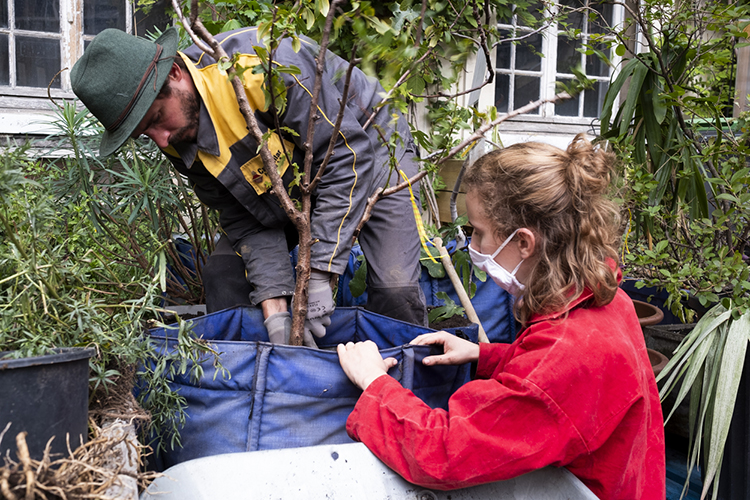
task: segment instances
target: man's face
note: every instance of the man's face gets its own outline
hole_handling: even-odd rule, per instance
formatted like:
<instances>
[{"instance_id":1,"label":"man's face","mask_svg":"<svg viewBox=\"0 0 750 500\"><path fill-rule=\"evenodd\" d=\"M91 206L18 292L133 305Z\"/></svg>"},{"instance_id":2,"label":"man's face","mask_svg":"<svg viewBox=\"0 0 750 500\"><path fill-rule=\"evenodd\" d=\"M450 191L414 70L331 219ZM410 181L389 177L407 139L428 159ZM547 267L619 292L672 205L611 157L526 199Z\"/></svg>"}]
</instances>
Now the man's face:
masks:
<instances>
[{"instance_id":1,"label":"man's face","mask_svg":"<svg viewBox=\"0 0 750 500\"><path fill-rule=\"evenodd\" d=\"M170 80L169 85L169 90L159 95L133 133L133 137L144 135L148 136L162 149L168 146L184 142L192 142L196 141L200 108L198 98L194 90L184 90Z\"/></svg>"}]
</instances>

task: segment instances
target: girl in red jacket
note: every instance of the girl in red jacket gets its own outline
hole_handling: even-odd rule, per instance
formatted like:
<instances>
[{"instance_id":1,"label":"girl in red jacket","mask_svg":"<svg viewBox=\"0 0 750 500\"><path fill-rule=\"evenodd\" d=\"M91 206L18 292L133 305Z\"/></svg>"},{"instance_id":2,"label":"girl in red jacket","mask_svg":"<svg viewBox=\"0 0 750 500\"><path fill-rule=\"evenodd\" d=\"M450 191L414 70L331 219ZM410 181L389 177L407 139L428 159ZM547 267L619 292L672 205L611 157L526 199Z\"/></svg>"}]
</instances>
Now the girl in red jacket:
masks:
<instances>
[{"instance_id":1,"label":"girl in red jacket","mask_svg":"<svg viewBox=\"0 0 750 500\"><path fill-rule=\"evenodd\" d=\"M455 489L514 477L545 466L566 467L602 499L665 499L665 459L663 423L658 393L638 320L632 302L618 286L620 275L617 265L618 215L616 206L607 198L613 158L578 135L566 151L540 143L522 143L489 153L475 162L465 175L467 213L474 232L469 250L474 264L515 297L515 315L525 328L512 344L474 344L443 332L420 335L413 344L442 344L444 354L424 358L424 365L476 363L476 377L451 396L448 411L430 408L386 373L396 360L382 358L373 342L337 346L341 364L350 379L364 391L347 422L347 431L410 482L437 489Z\"/></svg>"}]
</instances>

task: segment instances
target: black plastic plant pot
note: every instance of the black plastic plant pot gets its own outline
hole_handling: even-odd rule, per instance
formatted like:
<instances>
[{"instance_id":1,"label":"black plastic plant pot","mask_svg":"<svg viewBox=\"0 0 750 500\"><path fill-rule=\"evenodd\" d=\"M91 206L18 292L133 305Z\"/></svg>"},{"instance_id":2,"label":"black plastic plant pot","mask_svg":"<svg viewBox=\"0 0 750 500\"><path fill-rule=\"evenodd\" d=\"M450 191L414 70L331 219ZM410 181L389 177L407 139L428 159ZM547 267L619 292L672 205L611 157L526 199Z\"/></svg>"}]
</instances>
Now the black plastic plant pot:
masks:
<instances>
[{"instance_id":1,"label":"black plastic plant pot","mask_svg":"<svg viewBox=\"0 0 750 500\"><path fill-rule=\"evenodd\" d=\"M9 353L0 353L0 433L7 428L0 444L0 454L4 457L9 449L11 458L17 458L16 436L25 430L27 444L31 458L38 460L42 458L48 441L54 436L50 451L54 454L52 459L68 456L67 440L69 435L71 451L86 440L88 419L88 395L89 359L96 351L90 348L61 348L48 355L16 359L2 358Z\"/></svg>"}]
</instances>

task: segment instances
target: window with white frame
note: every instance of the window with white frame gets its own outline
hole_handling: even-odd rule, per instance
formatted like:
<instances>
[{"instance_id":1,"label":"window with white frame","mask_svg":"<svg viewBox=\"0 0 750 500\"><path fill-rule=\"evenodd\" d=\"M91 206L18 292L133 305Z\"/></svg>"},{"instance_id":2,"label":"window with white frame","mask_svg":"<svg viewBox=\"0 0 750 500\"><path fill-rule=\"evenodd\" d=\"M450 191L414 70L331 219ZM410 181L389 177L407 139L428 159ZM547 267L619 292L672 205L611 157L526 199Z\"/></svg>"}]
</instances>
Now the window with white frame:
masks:
<instances>
[{"instance_id":1,"label":"window with white frame","mask_svg":"<svg viewBox=\"0 0 750 500\"><path fill-rule=\"evenodd\" d=\"M7 95L26 95L31 96L44 94L47 88L69 91L68 79L60 76L61 70L71 67L82 53L86 42L91 40L97 33L107 28L116 28L128 31L132 30L130 1L121 0L0 0L0 93Z\"/></svg>"},{"instance_id":2,"label":"window with white frame","mask_svg":"<svg viewBox=\"0 0 750 500\"><path fill-rule=\"evenodd\" d=\"M497 46L495 76L495 105L500 113L505 113L537 100L551 98L557 93L556 82L568 83L574 79L573 69L577 67L589 78L595 80L594 86L582 92L572 99L552 104L546 104L529 114L544 117L562 117L573 122L589 122L599 116L610 79L619 59L612 50L604 46L601 36L606 36L606 27L620 25L623 13L623 7L598 0L558 0L551 13L567 12L563 22L550 24L541 30L525 25L517 14L498 19L498 27L504 39L514 41L501 43ZM610 66L594 53L587 54L583 49L585 45L596 41L596 49L610 61Z\"/></svg>"}]
</instances>

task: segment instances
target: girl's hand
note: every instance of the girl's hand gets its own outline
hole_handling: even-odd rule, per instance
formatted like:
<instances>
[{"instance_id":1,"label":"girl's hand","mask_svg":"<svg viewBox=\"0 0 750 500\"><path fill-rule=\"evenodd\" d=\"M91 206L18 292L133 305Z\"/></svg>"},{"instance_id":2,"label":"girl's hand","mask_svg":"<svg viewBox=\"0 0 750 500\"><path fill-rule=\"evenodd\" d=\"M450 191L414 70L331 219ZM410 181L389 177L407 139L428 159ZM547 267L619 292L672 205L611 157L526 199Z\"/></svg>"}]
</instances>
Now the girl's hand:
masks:
<instances>
[{"instance_id":1,"label":"girl's hand","mask_svg":"<svg viewBox=\"0 0 750 500\"><path fill-rule=\"evenodd\" d=\"M377 378L387 373L387 370L397 365L397 360L394 358L389 358L383 359L376 344L369 340L357 343L350 342L345 345L340 343L337 347L337 351L342 368L350 380L361 389L364 390Z\"/></svg>"},{"instance_id":2,"label":"girl's hand","mask_svg":"<svg viewBox=\"0 0 750 500\"><path fill-rule=\"evenodd\" d=\"M425 365L454 365L463 364L469 362L477 362L480 350L479 345L455 336L443 331L419 335L410 344L417 345L431 345L438 344L443 346L444 354L425 357L422 362Z\"/></svg>"}]
</instances>

